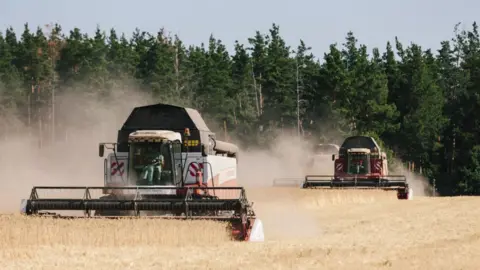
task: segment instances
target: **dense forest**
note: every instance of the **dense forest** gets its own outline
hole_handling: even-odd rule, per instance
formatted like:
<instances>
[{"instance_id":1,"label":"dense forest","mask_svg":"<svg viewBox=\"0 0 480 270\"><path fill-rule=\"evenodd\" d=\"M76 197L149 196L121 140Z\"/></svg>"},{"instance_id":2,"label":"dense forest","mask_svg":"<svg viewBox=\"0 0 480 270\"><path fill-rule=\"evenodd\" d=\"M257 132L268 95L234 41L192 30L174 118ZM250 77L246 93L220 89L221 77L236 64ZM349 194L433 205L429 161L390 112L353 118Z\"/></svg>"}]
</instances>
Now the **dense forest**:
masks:
<instances>
[{"instance_id":1,"label":"dense forest","mask_svg":"<svg viewBox=\"0 0 480 270\"><path fill-rule=\"evenodd\" d=\"M0 110L3 117L1 133L9 132L12 124L7 117L14 117L35 130L39 129L37 122L43 123L43 133L61 131L63 115L54 110L56 95L79 90L74 86L81 83L84 94L100 100L108 98L121 88L130 87L121 80L127 80L143 91L152 95L152 103L167 100L175 104L193 106L237 138L248 138L249 145L264 145L281 131L288 132L320 142L333 141L346 135L361 134L372 135L388 147L390 154L406 163L415 164L414 170L436 183L439 193L445 195L480 194L480 123L476 116L480 111L480 37L475 22L469 31L458 31L458 25L452 28L452 40L441 41L441 49L434 51L414 43L406 45L397 39L386 43L384 48L370 48L358 43L353 32L346 33L344 44L332 44L322 57L314 56L307 45L301 39L297 47L289 47L282 38L279 26L274 23L268 33L255 32L245 45L235 41L233 56L222 42L211 35L208 44L186 45L176 36L167 35L165 29L153 34L136 29L130 39L112 29L106 32L99 28L92 37L76 29L64 34L60 25L32 29L26 24L23 33L15 33L11 27L0 34Z\"/></svg>"}]
</instances>

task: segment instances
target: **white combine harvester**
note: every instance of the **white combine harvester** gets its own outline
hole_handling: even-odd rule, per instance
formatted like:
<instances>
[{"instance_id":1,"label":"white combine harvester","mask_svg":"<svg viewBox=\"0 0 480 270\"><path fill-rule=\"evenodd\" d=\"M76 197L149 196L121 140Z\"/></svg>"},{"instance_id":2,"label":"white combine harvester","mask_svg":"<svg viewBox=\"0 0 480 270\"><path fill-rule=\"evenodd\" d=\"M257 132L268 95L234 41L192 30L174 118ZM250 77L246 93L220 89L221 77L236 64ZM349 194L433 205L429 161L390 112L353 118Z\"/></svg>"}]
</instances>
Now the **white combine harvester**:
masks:
<instances>
[{"instance_id":1,"label":"white combine harvester","mask_svg":"<svg viewBox=\"0 0 480 270\"><path fill-rule=\"evenodd\" d=\"M72 210L83 211L86 217L123 217L128 216L185 219L207 219L228 221L231 225L233 238L242 241L264 241L263 223L256 216L251 204L247 199L245 189L237 184L237 146L216 139L215 134L211 132L197 110L164 104L147 106L134 108L118 133L117 143L100 143L99 154L103 158L105 148L113 150L104 160L104 186L90 187L68 186L41 186L33 187L29 199L22 201L22 212L27 215L49 214L58 217L58 213L43 213L42 211L53 211ZM60 196L63 191L81 191L82 197L75 198L66 196ZM39 192L55 191L55 198L39 196Z\"/></svg>"}]
</instances>

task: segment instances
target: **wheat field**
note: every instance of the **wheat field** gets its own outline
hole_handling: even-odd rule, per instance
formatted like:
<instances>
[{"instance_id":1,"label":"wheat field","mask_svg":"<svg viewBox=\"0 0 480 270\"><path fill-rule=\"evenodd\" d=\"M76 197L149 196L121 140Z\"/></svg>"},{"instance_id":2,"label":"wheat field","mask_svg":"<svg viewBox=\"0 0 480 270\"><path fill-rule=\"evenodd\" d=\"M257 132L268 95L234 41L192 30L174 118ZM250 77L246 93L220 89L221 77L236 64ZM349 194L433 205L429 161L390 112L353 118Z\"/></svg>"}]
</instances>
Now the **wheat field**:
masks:
<instances>
[{"instance_id":1,"label":"wheat field","mask_svg":"<svg viewBox=\"0 0 480 270\"><path fill-rule=\"evenodd\" d=\"M264 223L266 241L262 243L231 242L225 224L203 221L143 220L65 220L42 218L29 218L18 215L6 214L0 216L0 269L210 269L446 269L478 269L480 262L480 210L477 206L480 202L480 198L472 197L439 198L425 197L416 197L411 201L398 201L394 192L374 191L342 191L302 190L290 188L247 189L247 196L253 201L255 210Z\"/></svg>"}]
</instances>

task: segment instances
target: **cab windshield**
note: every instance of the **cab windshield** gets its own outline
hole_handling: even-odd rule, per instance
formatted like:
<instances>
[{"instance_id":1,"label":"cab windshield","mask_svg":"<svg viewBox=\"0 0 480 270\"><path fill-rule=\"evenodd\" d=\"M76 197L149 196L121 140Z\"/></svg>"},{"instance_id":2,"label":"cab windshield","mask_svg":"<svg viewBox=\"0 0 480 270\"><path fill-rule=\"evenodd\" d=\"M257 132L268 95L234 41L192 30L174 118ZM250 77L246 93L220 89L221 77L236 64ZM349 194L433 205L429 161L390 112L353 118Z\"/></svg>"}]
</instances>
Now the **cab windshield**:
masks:
<instances>
[{"instance_id":1,"label":"cab windshield","mask_svg":"<svg viewBox=\"0 0 480 270\"><path fill-rule=\"evenodd\" d=\"M131 176L137 185L169 185L173 184L172 169L171 144L165 143L154 143L143 142L139 143L132 143L130 146L130 168Z\"/></svg>"},{"instance_id":2,"label":"cab windshield","mask_svg":"<svg viewBox=\"0 0 480 270\"><path fill-rule=\"evenodd\" d=\"M357 153L353 152L348 154L348 173L351 174L365 174L369 172L369 154L365 153Z\"/></svg>"}]
</instances>

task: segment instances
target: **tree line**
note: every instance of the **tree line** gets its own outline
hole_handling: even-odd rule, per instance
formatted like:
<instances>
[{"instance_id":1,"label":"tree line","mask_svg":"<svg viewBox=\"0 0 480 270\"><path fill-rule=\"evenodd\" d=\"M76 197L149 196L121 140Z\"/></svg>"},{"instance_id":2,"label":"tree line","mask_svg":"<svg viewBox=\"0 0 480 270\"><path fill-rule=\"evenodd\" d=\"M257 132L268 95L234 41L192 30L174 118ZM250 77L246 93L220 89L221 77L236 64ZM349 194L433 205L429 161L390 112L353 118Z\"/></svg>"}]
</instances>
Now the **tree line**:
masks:
<instances>
[{"instance_id":1,"label":"tree line","mask_svg":"<svg viewBox=\"0 0 480 270\"><path fill-rule=\"evenodd\" d=\"M256 32L245 45L235 40L233 56L229 54L221 40L211 35L207 44L186 45L176 36L169 36L164 29L152 34L136 29L130 39L112 29L107 33L98 28L92 37L76 28L64 34L60 25L50 25L47 31L39 27L33 32L26 23L23 32L19 37L10 26L0 36L0 112L4 115L13 115L23 123L35 130L48 130L54 139L56 128L61 128L62 115L55 111L55 95L79 90L74 86L81 82L83 94L99 99L107 99L118 90L130 86L118 81L128 79L157 101L168 100L180 105L192 105L214 122L221 124L242 143L250 145L264 145L281 130L307 138L314 142L328 142L341 143L337 138L349 135L364 134L373 136L388 148L390 156L415 165L410 167L436 183L439 193L445 195L480 194L480 126L477 116L480 111L480 40L477 24L473 23L470 30L459 31L456 24L451 40L442 41L440 49L436 52L413 43L406 45L396 38L393 42L387 42L383 51L360 44L352 32L348 32L342 44L332 44L322 57L318 58L310 52L311 48L301 40L295 48L287 45L281 35L279 25L273 24L268 33ZM12 123L4 116L1 133L7 132Z\"/></svg>"}]
</instances>

